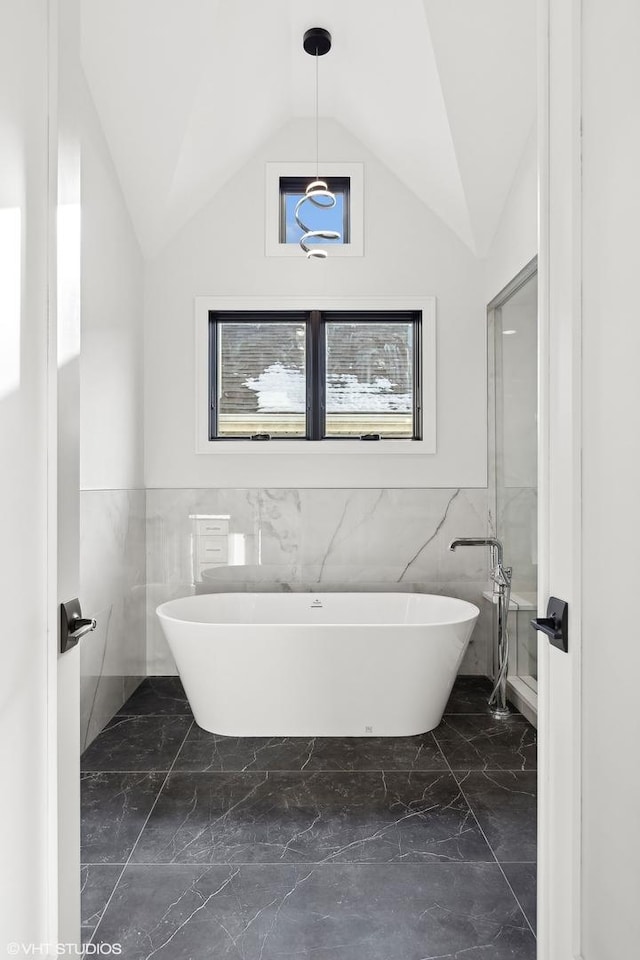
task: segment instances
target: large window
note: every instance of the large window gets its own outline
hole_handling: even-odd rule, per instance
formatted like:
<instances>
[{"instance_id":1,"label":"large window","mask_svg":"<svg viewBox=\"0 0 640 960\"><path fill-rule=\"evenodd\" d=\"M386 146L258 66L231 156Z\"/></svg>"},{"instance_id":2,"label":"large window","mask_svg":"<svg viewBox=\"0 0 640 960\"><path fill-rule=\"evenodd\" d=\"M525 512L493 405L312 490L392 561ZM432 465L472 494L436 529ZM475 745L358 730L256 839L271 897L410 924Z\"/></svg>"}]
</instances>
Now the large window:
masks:
<instances>
[{"instance_id":1,"label":"large window","mask_svg":"<svg viewBox=\"0 0 640 960\"><path fill-rule=\"evenodd\" d=\"M342 440L420 440L422 435L421 374L421 311L311 311L269 312L209 311L209 440Z\"/></svg>"}]
</instances>

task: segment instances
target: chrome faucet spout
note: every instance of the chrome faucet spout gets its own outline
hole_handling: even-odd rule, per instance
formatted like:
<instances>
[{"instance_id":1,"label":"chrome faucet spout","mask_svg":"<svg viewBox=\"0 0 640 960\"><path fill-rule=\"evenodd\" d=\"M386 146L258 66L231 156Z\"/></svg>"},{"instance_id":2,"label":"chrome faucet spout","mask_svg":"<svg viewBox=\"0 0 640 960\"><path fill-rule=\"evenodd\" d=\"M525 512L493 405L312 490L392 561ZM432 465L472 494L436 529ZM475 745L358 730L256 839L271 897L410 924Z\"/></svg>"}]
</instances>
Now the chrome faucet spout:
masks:
<instances>
[{"instance_id":1,"label":"chrome faucet spout","mask_svg":"<svg viewBox=\"0 0 640 960\"><path fill-rule=\"evenodd\" d=\"M498 540L494 538L454 538L449 545L449 549L454 552L457 547L464 546L486 546L491 549L493 566L502 567L503 563L503 550L502 543Z\"/></svg>"}]
</instances>

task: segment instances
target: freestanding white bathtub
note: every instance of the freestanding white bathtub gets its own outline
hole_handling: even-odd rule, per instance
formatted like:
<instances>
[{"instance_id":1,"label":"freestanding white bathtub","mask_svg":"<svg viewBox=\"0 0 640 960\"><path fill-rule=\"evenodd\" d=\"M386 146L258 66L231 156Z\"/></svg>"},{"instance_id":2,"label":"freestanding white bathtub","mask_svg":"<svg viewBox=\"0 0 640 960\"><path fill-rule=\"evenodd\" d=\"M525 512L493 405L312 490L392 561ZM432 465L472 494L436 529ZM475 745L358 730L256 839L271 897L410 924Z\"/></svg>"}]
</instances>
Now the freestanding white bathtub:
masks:
<instances>
[{"instance_id":1,"label":"freestanding white bathtub","mask_svg":"<svg viewBox=\"0 0 640 960\"><path fill-rule=\"evenodd\" d=\"M458 669L480 611L472 603L444 596L400 593L228 593L191 596L167 602L156 608L198 726L211 732L231 736L409 736L429 731L439 724Z\"/></svg>"}]
</instances>

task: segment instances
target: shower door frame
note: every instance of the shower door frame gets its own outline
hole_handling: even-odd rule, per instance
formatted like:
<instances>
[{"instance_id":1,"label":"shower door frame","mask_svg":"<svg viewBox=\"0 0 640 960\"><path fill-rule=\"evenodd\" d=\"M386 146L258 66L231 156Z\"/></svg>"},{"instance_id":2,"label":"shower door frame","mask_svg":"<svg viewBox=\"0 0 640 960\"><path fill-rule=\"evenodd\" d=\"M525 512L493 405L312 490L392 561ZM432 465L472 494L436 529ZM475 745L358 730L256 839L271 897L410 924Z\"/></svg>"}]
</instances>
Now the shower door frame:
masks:
<instances>
[{"instance_id":1,"label":"shower door frame","mask_svg":"<svg viewBox=\"0 0 640 960\"><path fill-rule=\"evenodd\" d=\"M498 311L527 283L538 273L538 258L536 254L487 305L488 415L488 477L489 499L491 513L490 525L499 539L501 532L498 526L498 430L497 418L498 412L497 383L496 377L499 366L497 355L501 343L496 336L496 325L498 321ZM517 672L518 652L517 645L512 643L509 654L509 672L507 686L509 697L519 710L524 713L531 722L536 724L538 703L537 686L537 679ZM518 611L509 611L515 615L510 621L512 625ZM531 617L536 616L536 610L531 609ZM497 653L493 650L494 668ZM505 557L505 563L509 565L508 552ZM538 367L540 366L538 345Z\"/></svg>"}]
</instances>

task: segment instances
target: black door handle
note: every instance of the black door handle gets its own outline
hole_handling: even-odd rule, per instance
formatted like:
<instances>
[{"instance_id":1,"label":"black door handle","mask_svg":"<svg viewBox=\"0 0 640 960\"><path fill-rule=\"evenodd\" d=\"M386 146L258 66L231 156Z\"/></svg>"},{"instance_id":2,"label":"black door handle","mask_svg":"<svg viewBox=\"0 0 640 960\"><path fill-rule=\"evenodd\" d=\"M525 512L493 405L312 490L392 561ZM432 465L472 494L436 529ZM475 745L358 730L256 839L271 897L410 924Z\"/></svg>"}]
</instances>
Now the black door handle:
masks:
<instances>
[{"instance_id":1,"label":"black door handle","mask_svg":"<svg viewBox=\"0 0 640 960\"><path fill-rule=\"evenodd\" d=\"M97 627L97 622L95 618L90 619L78 617L79 618L73 618L69 623L69 636L75 639L79 639L87 633L92 631Z\"/></svg>"},{"instance_id":2,"label":"black door handle","mask_svg":"<svg viewBox=\"0 0 640 960\"><path fill-rule=\"evenodd\" d=\"M73 600L61 604L60 609L60 652L63 653L77 644L81 637L94 630L98 622L92 618L83 618L79 600L75 597Z\"/></svg>"},{"instance_id":3,"label":"black door handle","mask_svg":"<svg viewBox=\"0 0 640 960\"><path fill-rule=\"evenodd\" d=\"M568 653L568 602L550 596L548 603L547 612L547 617L531 619L531 624L536 630L542 632L548 636L552 644L563 651Z\"/></svg>"},{"instance_id":4,"label":"black door handle","mask_svg":"<svg viewBox=\"0 0 640 960\"><path fill-rule=\"evenodd\" d=\"M534 618L531 622L535 629L544 633L552 639L561 639L562 634L561 623L554 617L548 618Z\"/></svg>"}]
</instances>

